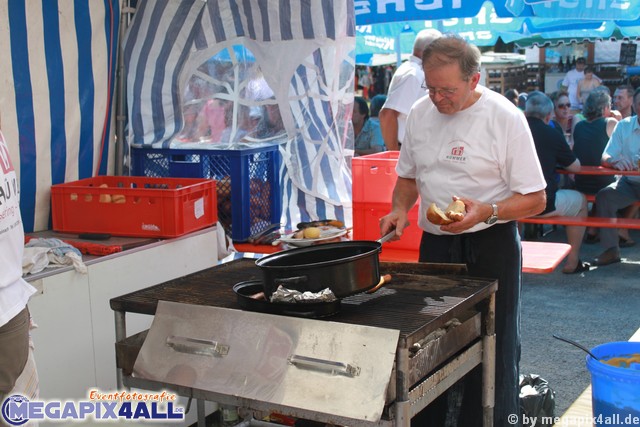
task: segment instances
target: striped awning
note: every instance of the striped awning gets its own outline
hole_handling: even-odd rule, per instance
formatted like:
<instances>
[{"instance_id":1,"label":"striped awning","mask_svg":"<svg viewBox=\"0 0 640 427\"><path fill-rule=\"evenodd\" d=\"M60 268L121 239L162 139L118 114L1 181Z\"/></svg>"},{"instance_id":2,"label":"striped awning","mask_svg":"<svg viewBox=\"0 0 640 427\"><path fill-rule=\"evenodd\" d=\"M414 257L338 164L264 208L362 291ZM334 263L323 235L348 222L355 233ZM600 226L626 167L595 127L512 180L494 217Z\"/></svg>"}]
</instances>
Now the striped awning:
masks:
<instances>
[{"instance_id":1,"label":"striped awning","mask_svg":"<svg viewBox=\"0 0 640 427\"><path fill-rule=\"evenodd\" d=\"M0 51L4 53L0 65L0 116L4 135L20 181L21 199L20 203L24 226L27 232L49 229L50 220L50 189L51 185L113 172L113 157L110 150L114 132L111 113L114 89L120 8L120 0L76 1L72 0L40 1L7 0L0 2Z\"/></svg>"}]
</instances>

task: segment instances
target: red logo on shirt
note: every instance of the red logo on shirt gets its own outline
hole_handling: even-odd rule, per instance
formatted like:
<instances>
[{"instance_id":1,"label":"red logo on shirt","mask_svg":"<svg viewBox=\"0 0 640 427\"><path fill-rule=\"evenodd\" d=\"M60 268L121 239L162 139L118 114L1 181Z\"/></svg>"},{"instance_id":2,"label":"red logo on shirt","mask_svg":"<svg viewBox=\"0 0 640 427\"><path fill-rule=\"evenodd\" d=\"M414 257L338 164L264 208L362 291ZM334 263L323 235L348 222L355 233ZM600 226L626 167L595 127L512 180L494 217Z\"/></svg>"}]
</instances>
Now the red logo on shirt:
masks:
<instances>
[{"instance_id":1,"label":"red logo on shirt","mask_svg":"<svg viewBox=\"0 0 640 427\"><path fill-rule=\"evenodd\" d=\"M458 146L460 147L456 147L452 148L451 153L452 156L462 156L464 153L464 147L462 146Z\"/></svg>"}]
</instances>

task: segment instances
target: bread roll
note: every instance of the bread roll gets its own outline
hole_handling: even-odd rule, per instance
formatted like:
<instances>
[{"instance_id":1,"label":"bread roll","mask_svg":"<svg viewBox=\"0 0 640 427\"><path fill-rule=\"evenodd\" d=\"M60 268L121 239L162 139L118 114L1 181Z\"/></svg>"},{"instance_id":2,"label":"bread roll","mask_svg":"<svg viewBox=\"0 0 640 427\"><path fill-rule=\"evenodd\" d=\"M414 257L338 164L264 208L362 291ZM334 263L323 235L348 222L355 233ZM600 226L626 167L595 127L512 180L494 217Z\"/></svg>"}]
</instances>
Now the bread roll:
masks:
<instances>
[{"instance_id":1,"label":"bread roll","mask_svg":"<svg viewBox=\"0 0 640 427\"><path fill-rule=\"evenodd\" d=\"M427 211L427 217L428 221L436 225L444 225L452 223L453 221L445 215L445 214L441 209L437 207L435 203L431 203Z\"/></svg>"},{"instance_id":2,"label":"bread roll","mask_svg":"<svg viewBox=\"0 0 640 427\"><path fill-rule=\"evenodd\" d=\"M126 201L126 197L122 194L115 194L111 196L112 203L121 204L125 203Z\"/></svg>"},{"instance_id":3,"label":"bread roll","mask_svg":"<svg viewBox=\"0 0 640 427\"><path fill-rule=\"evenodd\" d=\"M427 211L427 219L432 223L438 225L444 225L463 220L466 210L464 203L458 199L450 203L444 211L437 207L435 203L431 203Z\"/></svg>"}]
</instances>

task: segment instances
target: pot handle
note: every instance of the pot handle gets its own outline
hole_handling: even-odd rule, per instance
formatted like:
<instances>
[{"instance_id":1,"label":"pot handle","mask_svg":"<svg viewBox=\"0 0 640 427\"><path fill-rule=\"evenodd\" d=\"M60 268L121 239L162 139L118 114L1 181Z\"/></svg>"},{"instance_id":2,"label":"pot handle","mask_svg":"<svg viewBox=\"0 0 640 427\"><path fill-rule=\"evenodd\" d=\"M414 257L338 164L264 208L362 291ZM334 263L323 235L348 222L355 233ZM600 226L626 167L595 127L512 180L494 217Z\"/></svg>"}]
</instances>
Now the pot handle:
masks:
<instances>
[{"instance_id":1,"label":"pot handle","mask_svg":"<svg viewBox=\"0 0 640 427\"><path fill-rule=\"evenodd\" d=\"M275 278L274 280L274 284L278 285L279 284L287 285L289 284L293 284L304 283L308 281L308 276L292 276L294 277L280 278Z\"/></svg>"},{"instance_id":2,"label":"pot handle","mask_svg":"<svg viewBox=\"0 0 640 427\"><path fill-rule=\"evenodd\" d=\"M393 229L385 235L379 239L376 241L382 244L386 242L392 238L396 235L396 233L395 229Z\"/></svg>"},{"instance_id":3,"label":"pot handle","mask_svg":"<svg viewBox=\"0 0 640 427\"><path fill-rule=\"evenodd\" d=\"M353 377L360 375L360 368L354 365L322 359L298 355L294 355L290 356L288 360L289 363L298 367L327 372L333 374L338 374Z\"/></svg>"}]
</instances>

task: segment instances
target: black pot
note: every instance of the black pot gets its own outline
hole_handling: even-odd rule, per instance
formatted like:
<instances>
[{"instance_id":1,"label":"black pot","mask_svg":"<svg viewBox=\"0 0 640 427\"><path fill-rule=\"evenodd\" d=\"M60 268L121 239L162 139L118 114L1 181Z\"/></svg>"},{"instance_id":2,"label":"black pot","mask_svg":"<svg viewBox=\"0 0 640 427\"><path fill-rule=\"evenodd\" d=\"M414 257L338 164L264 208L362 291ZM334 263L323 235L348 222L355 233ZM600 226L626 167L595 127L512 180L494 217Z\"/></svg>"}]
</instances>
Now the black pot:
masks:
<instances>
[{"instance_id":1,"label":"black pot","mask_svg":"<svg viewBox=\"0 0 640 427\"><path fill-rule=\"evenodd\" d=\"M346 241L286 250L266 256L257 260L256 264L261 270L263 274L263 283L265 296L269 298L279 285L302 292L308 291L317 292L329 287L337 298L341 298L363 292L376 286L380 282L379 255L382 244L378 241Z\"/></svg>"}]
</instances>

